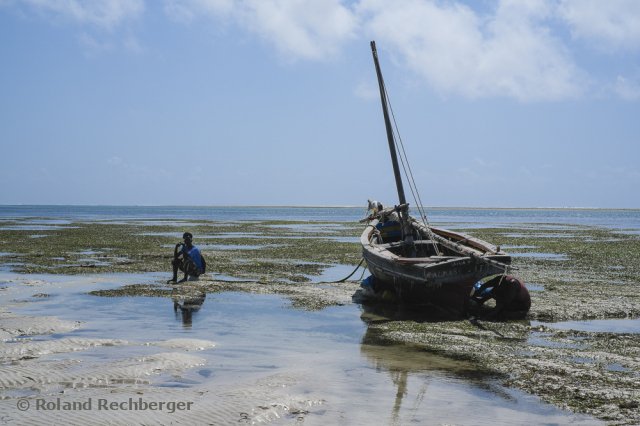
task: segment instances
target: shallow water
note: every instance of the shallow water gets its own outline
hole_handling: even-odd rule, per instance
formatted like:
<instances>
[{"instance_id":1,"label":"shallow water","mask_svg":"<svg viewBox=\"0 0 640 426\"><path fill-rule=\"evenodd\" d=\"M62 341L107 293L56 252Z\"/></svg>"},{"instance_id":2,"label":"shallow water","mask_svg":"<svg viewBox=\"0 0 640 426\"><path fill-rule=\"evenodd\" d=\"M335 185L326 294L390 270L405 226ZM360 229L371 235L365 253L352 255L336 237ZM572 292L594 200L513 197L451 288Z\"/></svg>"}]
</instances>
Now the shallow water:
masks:
<instances>
[{"instance_id":1,"label":"shallow water","mask_svg":"<svg viewBox=\"0 0 640 426\"><path fill-rule=\"evenodd\" d=\"M354 272L356 268L352 265L344 265L339 264L335 265L331 265L327 267L318 275L307 275L306 277L312 282L316 283L329 282L333 282L345 279L347 277ZM351 278L356 279L363 274L363 269L359 268L356 272Z\"/></svg>"},{"instance_id":2,"label":"shallow water","mask_svg":"<svg viewBox=\"0 0 640 426\"><path fill-rule=\"evenodd\" d=\"M559 342L548 339L547 338L553 335L549 333L537 332L533 332L527 339L527 344L532 346L552 348L578 349L582 349L587 347L579 342Z\"/></svg>"},{"instance_id":3,"label":"shallow water","mask_svg":"<svg viewBox=\"0 0 640 426\"><path fill-rule=\"evenodd\" d=\"M208 294L198 300L185 301L183 297L175 300L193 308L190 314L174 308L174 299L158 297L102 297L87 295L86 291L136 283L156 283L164 277L157 274L97 276L93 277L29 276L27 285L11 280L16 274L0 274L0 278L10 289L0 295L4 303L44 292L50 296L10 307L13 312L29 315L50 315L69 321L83 321L77 330L36 338L43 341L70 338L123 340L130 343L110 346L98 346L70 353L60 353L42 357L42 362L75 360L86 368L93 366L98 370L110 362L167 352L159 342L181 339L215 342L215 348L188 353L204 359L204 365L184 369L181 374L162 374L146 377L153 387L159 389L235 389L247 398L259 387L265 394L264 401L276 401L280 391L255 385L263 380L286 380L288 394L301 395L308 403L300 413L270 420L277 424L291 421L302 415L306 424L431 424L448 423L476 425L517 424L598 424L588 418L571 414L540 402L537 398L500 386L494 378L483 374L467 363L430 354L409 345L381 345L360 316L364 313L358 304L351 304L310 312L291 308L289 301L279 296L250 294L233 292ZM217 415L228 424L237 423L241 413L221 406ZM3 389L0 393L11 397L9 390Z\"/></svg>"},{"instance_id":4,"label":"shallow water","mask_svg":"<svg viewBox=\"0 0 640 426\"><path fill-rule=\"evenodd\" d=\"M274 244L255 245L225 244L216 244L204 243L197 246L202 249L225 250L257 250L272 247L270 248L279 247L282 245Z\"/></svg>"},{"instance_id":5,"label":"shallow water","mask_svg":"<svg viewBox=\"0 0 640 426\"><path fill-rule=\"evenodd\" d=\"M208 275L215 281L235 281L239 282L246 281L246 278L241 278L229 275L217 273L211 273L207 272Z\"/></svg>"},{"instance_id":6,"label":"shallow water","mask_svg":"<svg viewBox=\"0 0 640 426\"><path fill-rule=\"evenodd\" d=\"M617 233L625 235L640 235L640 229L631 229L629 230L621 230L617 232Z\"/></svg>"},{"instance_id":7,"label":"shallow water","mask_svg":"<svg viewBox=\"0 0 640 426\"><path fill-rule=\"evenodd\" d=\"M268 227L276 229L284 229L297 232L312 233L327 233L334 232L345 228L341 224L333 223L326 224L324 223L304 223L302 224L277 224L269 225Z\"/></svg>"},{"instance_id":8,"label":"shallow water","mask_svg":"<svg viewBox=\"0 0 640 426\"><path fill-rule=\"evenodd\" d=\"M353 222L365 217L365 202L362 206L354 207L267 207L197 206L68 206L58 205L44 206L30 205L0 206L0 218L7 219L42 218L51 218L71 220L150 220L167 219L173 221L177 219L192 220L230 220L234 221L267 220ZM485 224L538 224L545 223L549 226L556 224L571 224L640 231L640 210L580 209L552 209L548 208L532 209L507 209L453 208L438 207L426 209L429 220L434 224L438 223Z\"/></svg>"},{"instance_id":9,"label":"shallow water","mask_svg":"<svg viewBox=\"0 0 640 426\"><path fill-rule=\"evenodd\" d=\"M74 226L50 225L26 224L22 224L20 225L16 225L0 226L0 231L14 231L18 230L23 231L47 231L68 229L79 228Z\"/></svg>"},{"instance_id":10,"label":"shallow water","mask_svg":"<svg viewBox=\"0 0 640 426\"><path fill-rule=\"evenodd\" d=\"M273 235L255 234L236 232L238 233L222 233L215 236L203 236L205 237L198 236L198 238L232 239L270 240L279 239L277 240L317 239L330 240L340 242L349 242L358 243L361 239L355 235L355 237L347 236L348 237L341 236L323 235L325 234L313 235Z\"/></svg>"},{"instance_id":11,"label":"shallow water","mask_svg":"<svg viewBox=\"0 0 640 426\"><path fill-rule=\"evenodd\" d=\"M551 328L566 330L570 330L592 332L621 333L640 333L640 318L634 319L604 319L580 321L570 321L550 323L532 322L532 325L544 325Z\"/></svg>"},{"instance_id":12,"label":"shallow water","mask_svg":"<svg viewBox=\"0 0 640 426\"><path fill-rule=\"evenodd\" d=\"M514 257L531 258L547 260L566 260L568 259L567 255L563 254L554 253L538 252L524 252L520 253L510 253L511 256Z\"/></svg>"},{"instance_id":13,"label":"shallow water","mask_svg":"<svg viewBox=\"0 0 640 426\"><path fill-rule=\"evenodd\" d=\"M529 291L544 291L544 286L539 284L526 282L528 283L525 283L526 287Z\"/></svg>"},{"instance_id":14,"label":"shallow water","mask_svg":"<svg viewBox=\"0 0 640 426\"><path fill-rule=\"evenodd\" d=\"M535 234L513 233L505 233L504 236L510 238L543 238L564 239L566 238L575 239L577 235L569 234L550 233L546 234Z\"/></svg>"}]
</instances>

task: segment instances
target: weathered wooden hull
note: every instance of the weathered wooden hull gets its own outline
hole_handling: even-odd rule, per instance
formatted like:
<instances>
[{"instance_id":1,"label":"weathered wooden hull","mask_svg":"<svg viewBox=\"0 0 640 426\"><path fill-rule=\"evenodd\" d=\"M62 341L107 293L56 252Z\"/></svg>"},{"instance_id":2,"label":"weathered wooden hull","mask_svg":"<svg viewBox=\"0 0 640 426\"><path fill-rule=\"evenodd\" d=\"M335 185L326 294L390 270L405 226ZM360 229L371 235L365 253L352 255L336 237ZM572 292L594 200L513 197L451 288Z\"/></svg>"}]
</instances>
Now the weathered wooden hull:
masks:
<instances>
[{"instance_id":1,"label":"weathered wooden hull","mask_svg":"<svg viewBox=\"0 0 640 426\"><path fill-rule=\"evenodd\" d=\"M456 232L435 228L431 230L459 244L461 253L457 256L435 256L420 258L403 257L392 252L383 244L377 244L371 241L375 222L362 233L363 256L371 273L375 278L378 285L392 290L402 302L416 304L430 304L451 312L463 312L473 284L485 277L504 272L504 265L511 262L510 256L488 243ZM460 244L462 240L468 244Z\"/></svg>"}]
</instances>

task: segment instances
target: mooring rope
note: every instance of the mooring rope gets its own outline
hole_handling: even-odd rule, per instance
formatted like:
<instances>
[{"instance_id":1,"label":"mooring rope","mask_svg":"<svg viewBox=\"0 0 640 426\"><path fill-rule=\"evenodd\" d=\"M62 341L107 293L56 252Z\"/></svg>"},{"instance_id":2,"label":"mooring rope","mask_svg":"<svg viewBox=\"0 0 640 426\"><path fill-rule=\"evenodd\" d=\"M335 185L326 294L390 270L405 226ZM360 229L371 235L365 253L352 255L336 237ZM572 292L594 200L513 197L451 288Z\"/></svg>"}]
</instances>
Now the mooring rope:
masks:
<instances>
[{"instance_id":1,"label":"mooring rope","mask_svg":"<svg viewBox=\"0 0 640 426\"><path fill-rule=\"evenodd\" d=\"M212 282L218 282L236 284L256 283L259 284L270 284L270 281L258 280L239 280L231 279L233 280L215 278L215 276L211 276L211 281L207 280L189 281L190 285L196 284ZM342 279L335 281L325 281L319 282L326 284L337 283L341 283L346 281L353 276L356 272L361 266L365 260L363 256L360 261L356 267L349 275ZM169 287L180 289L185 288L181 283L179 284L169 285ZM362 275L359 280L361 280L364 275L366 271L366 266L363 270Z\"/></svg>"},{"instance_id":2,"label":"mooring rope","mask_svg":"<svg viewBox=\"0 0 640 426\"><path fill-rule=\"evenodd\" d=\"M346 277L340 280L336 281L324 282L325 283L341 283L347 281L350 277L354 275L355 273L360 267L364 261L365 260L363 256L356 268ZM363 274L364 276L364 271Z\"/></svg>"}]
</instances>

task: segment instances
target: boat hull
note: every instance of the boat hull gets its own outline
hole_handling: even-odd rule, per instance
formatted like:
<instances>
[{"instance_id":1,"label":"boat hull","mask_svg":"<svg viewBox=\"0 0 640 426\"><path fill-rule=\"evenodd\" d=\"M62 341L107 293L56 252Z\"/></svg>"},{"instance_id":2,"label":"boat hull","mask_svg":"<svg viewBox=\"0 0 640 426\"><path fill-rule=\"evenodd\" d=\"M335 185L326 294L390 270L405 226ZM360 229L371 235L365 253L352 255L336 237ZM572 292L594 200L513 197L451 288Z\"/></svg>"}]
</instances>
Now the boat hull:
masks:
<instances>
[{"instance_id":1,"label":"boat hull","mask_svg":"<svg viewBox=\"0 0 640 426\"><path fill-rule=\"evenodd\" d=\"M485 277L505 272L505 264L510 263L510 256L505 253L496 251L483 255L464 255L439 258L435 256L428 258L405 258L393 253L381 244L375 244L371 242L374 225L369 231L365 230L362 237L363 255L370 273L374 276L377 290L391 290L399 301L404 303L429 305L454 315L459 315L465 312L470 293L474 284ZM450 236L455 235L463 238L468 236L445 230L437 230ZM485 242L474 239L476 246ZM488 242L486 247L493 247Z\"/></svg>"},{"instance_id":2,"label":"boat hull","mask_svg":"<svg viewBox=\"0 0 640 426\"><path fill-rule=\"evenodd\" d=\"M391 289L401 302L415 304L431 304L454 312L461 313L465 310L465 305L474 284L481 279L487 276L502 272L485 264L467 259L456 261L455 265L440 266L436 265L426 268L398 264L365 251L363 254L369 270L376 280L381 289Z\"/></svg>"}]
</instances>

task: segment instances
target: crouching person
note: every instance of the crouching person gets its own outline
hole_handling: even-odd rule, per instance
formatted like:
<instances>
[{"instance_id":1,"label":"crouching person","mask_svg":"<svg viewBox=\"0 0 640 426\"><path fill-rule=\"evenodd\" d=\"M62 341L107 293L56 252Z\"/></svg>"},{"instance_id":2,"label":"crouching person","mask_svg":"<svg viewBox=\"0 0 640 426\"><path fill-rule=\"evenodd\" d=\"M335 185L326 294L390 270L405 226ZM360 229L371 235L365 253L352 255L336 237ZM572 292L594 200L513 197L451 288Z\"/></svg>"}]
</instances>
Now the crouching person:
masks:
<instances>
[{"instance_id":1,"label":"crouching person","mask_svg":"<svg viewBox=\"0 0 640 426\"><path fill-rule=\"evenodd\" d=\"M490 299L495 299L495 307L485 311L481 316L486 319L493 320L524 319L529 310L531 305L530 294L522 281L517 278L510 275L499 275L482 284L480 282L475 285L471 295L471 300L476 303L478 308L482 310L483 304Z\"/></svg>"},{"instance_id":2,"label":"crouching person","mask_svg":"<svg viewBox=\"0 0 640 426\"><path fill-rule=\"evenodd\" d=\"M168 283L177 282L178 270L184 272L184 278L179 281L180 283L189 280L195 280L206 271L206 263L199 249L192 244L193 235L186 231L183 235L184 242L176 244L174 251L174 257L172 261L173 274L172 279L168 281Z\"/></svg>"}]
</instances>

